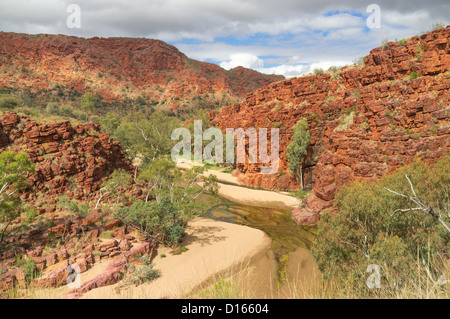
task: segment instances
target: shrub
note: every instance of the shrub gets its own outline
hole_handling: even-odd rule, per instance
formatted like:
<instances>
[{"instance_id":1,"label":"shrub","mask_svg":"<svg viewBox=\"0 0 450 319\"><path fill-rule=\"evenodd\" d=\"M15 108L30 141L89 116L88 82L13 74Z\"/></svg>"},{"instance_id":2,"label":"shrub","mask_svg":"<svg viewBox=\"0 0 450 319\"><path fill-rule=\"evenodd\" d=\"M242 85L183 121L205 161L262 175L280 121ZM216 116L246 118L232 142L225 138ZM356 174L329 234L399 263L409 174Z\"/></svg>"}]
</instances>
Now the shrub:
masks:
<instances>
[{"instance_id":1,"label":"shrub","mask_svg":"<svg viewBox=\"0 0 450 319\"><path fill-rule=\"evenodd\" d=\"M3 108L12 109L18 106L23 104L24 103L20 100L16 98L9 95L1 95L0 98L0 108Z\"/></svg>"},{"instance_id":2,"label":"shrub","mask_svg":"<svg viewBox=\"0 0 450 319\"><path fill-rule=\"evenodd\" d=\"M107 239L111 239L113 238L112 233L112 231L108 230L106 231L104 231L99 234L99 238Z\"/></svg>"},{"instance_id":3,"label":"shrub","mask_svg":"<svg viewBox=\"0 0 450 319\"><path fill-rule=\"evenodd\" d=\"M354 106L351 108L346 110L345 113L346 116L350 115L353 111L354 113L356 109L356 106Z\"/></svg>"},{"instance_id":4,"label":"shrub","mask_svg":"<svg viewBox=\"0 0 450 319\"><path fill-rule=\"evenodd\" d=\"M384 50L388 49L389 45L389 40L386 36L382 41L382 47Z\"/></svg>"},{"instance_id":5,"label":"shrub","mask_svg":"<svg viewBox=\"0 0 450 319\"><path fill-rule=\"evenodd\" d=\"M323 69L321 68L315 68L313 71L314 75L321 75L325 73Z\"/></svg>"},{"instance_id":6,"label":"shrub","mask_svg":"<svg viewBox=\"0 0 450 319\"><path fill-rule=\"evenodd\" d=\"M413 80L418 78L419 76L416 72L412 72L409 76L410 79Z\"/></svg>"},{"instance_id":7,"label":"shrub","mask_svg":"<svg viewBox=\"0 0 450 319\"><path fill-rule=\"evenodd\" d=\"M165 244L172 246L176 245L180 242L181 238L184 233L186 225L178 211L177 207L172 203L168 197L164 197L158 202L146 202L140 201L136 202L130 207L125 207L119 208L115 215L118 218L125 224L137 229L148 238L151 238Z\"/></svg>"},{"instance_id":8,"label":"shrub","mask_svg":"<svg viewBox=\"0 0 450 319\"><path fill-rule=\"evenodd\" d=\"M406 44L406 40L405 39L401 39L398 43L397 45L400 46L404 46Z\"/></svg>"},{"instance_id":9,"label":"shrub","mask_svg":"<svg viewBox=\"0 0 450 319\"><path fill-rule=\"evenodd\" d=\"M100 117L96 115L94 115L90 117L89 120L90 121L96 123L100 123Z\"/></svg>"},{"instance_id":10,"label":"shrub","mask_svg":"<svg viewBox=\"0 0 450 319\"><path fill-rule=\"evenodd\" d=\"M424 52L423 45L421 41L420 40L417 46L416 53L419 54L423 53Z\"/></svg>"},{"instance_id":11,"label":"shrub","mask_svg":"<svg viewBox=\"0 0 450 319\"><path fill-rule=\"evenodd\" d=\"M40 275L39 274L36 269L36 264L33 259L34 258L29 257L26 259L21 259L16 262L16 265L22 268L23 268L24 272L25 279L28 283L35 278L36 278Z\"/></svg>"},{"instance_id":12,"label":"shrub","mask_svg":"<svg viewBox=\"0 0 450 319\"><path fill-rule=\"evenodd\" d=\"M281 126L281 122L275 122L272 124L272 128L280 128Z\"/></svg>"},{"instance_id":13,"label":"shrub","mask_svg":"<svg viewBox=\"0 0 450 319\"><path fill-rule=\"evenodd\" d=\"M422 261L429 267L431 273L439 276L443 271L450 241L450 234L436 219L419 211L398 212L394 214L395 210L413 207L408 199L396 196L387 191L385 187L403 194L410 194L411 190L404 177L405 173L411 180L417 194L422 201L439 212L446 218L449 208L450 156L446 156L432 167L418 160L377 182L358 181L339 190L335 198L335 214L331 210L324 213L319 221L316 240L312 252L320 269L326 278L340 278L350 285L351 289L359 295L369 295L373 292L366 288L367 266L375 263L381 267L382 284L393 296L412 283L418 285L417 275L418 261L420 261L419 267L423 269Z\"/></svg>"},{"instance_id":14,"label":"shrub","mask_svg":"<svg viewBox=\"0 0 450 319\"><path fill-rule=\"evenodd\" d=\"M79 120L86 120L87 116L87 113L84 112L76 109L74 109L72 113L73 113L73 117Z\"/></svg>"},{"instance_id":15,"label":"shrub","mask_svg":"<svg viewBox=\"0 0 450 319\"><path fill-rule=\"evenodd\" d=\"M46 109L46 113L54 115L59 115L59 104L55 102L51 102L47 104Z\"/></svg>"},{"instance_id":16,"label":"shrub","mask_svg":"<svg viewBox=\"0 0 450 319\"><path fill-rule=\"evenodd\" d=\"M38 113L37 111L29 107L25 106L21 107L19 107L15 108L15 112L20 113L22 113L26 115L34 115Z\"/></svg>"},{"instance_id":17,"label":"shrub","mask_svg":"<svg viewBox=\"0 0 450 319\"><path fill-rule=\"evenodd\" d=\"M441 22L439 22L432 25L432 30L437 30L445 28L445 23Z\"/></svg>"},{"instance_id":18,"label":"shrub","mask_svg":"<svg viewBox=\"0 0 450 319\"><path fill-rule=\"evenodd\" d=\"M338 67L334 66L331 66L327 71L327 73L329 73L333 79L337 80L341 77L339 75L339 71Z\"/></svg>"},{"instance_id":19,"label":"shrub","mask_svg":"<svg viewBox=\"0 0 450 319\"><path fill-rule=\"evenodd\" d=\"M359 67L363 67L365 66L364 59L366 57L361 57L353 59L353 61L352 61L354 65Z\"/></svg>"},{"instance_id":20,"label":"shrub","mask_svg":"<svg viewBox=\"0 0 450 319\"><path fill-rule=\"evenodd\" d=\"M137 267L133 264L129 265L128 272L125 278L125 281L137 286L146 282L149 282L160 277L160 273L156 270L153 269L154 265L151 262L150 258L146 257L142 257L139 261L145 264L141 267Z\"/></svg>"},{"instance_id":21,"label":"shrub","mask_svg":"<svg viewBox=\"0 0 450 319\"><path fill-rule=\"evenodd\" d=\"M59 107L59 115L62 116L73 118L75 118L74 111L73 107L72 107L69 105L64 104Z\"/></svg>"}]
</instances>

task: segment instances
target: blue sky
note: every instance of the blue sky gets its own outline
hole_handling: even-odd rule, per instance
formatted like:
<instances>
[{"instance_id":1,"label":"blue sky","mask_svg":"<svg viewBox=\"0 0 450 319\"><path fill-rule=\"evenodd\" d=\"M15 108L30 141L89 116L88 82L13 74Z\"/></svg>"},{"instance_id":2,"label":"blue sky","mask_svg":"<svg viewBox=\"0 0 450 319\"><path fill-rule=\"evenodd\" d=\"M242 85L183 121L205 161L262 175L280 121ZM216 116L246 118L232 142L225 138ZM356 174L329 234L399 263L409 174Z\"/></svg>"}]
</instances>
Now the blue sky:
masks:
<instances>
[{"instance_id":1,"label":"blue sky","mask_svg":"<svg viewBox=\"0 0 450 319\"><path fill-rule=\"evenodd\" d=\"M298 76L309 72L318 67L326 69L333 65L339 66L352 63L354 59L369 54L371 49L381 45L382 40L386 38L392 41L429 31L432 25L439 22L450 25L450 0L379 1L375 3L380 10L380 28L369 27L368 20L373 11L367 11L368 7L374 1L354 0L335 1L257 0L137 0L132 1L114 0L2 0L0 4L0 31L35 33L63 34L87 37L98 36L139 37L156 38L172 44L191 58L218 64L226 69L240 65L266 73L282 74L288 77ZM80 28L68 28L66 21L69 15L66 9L72 2L80 7Z\"/></svg>"}]
</instances>

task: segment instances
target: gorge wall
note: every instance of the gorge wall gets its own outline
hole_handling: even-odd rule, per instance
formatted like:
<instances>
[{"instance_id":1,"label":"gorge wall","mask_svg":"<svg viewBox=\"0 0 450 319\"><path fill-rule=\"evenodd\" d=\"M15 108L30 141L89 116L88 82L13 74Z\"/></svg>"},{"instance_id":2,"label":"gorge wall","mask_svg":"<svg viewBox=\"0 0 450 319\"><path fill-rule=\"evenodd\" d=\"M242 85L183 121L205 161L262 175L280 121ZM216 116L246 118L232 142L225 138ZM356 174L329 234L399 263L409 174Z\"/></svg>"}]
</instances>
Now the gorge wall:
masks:
<instances>
[{"instance_id":1,"label":"gorge wall","mask_svg":"<svg viewBox=\"0 0 450 319\"><path fill-rule=\"evenodd\" d=\"M189 58L175 47L159 40L140 38L102 38L96 37L87 39L72 36L40 34L34 35L0 32L0 88L26 89L35 92L42 90L57 90L63 88L82 93L89 91L101 95L106 102L146 96L150 102L170 101L170 106L175 107L182 103L182 99L192 99L199 95L214 95L222 101L232 101L241 100L248 93L260 87L285 78L283 76L267 75L248 69L238 67L227 71L215 64L197 61Z\"/></svg>"},{"instance_id":2,"label":"gorge wall","mask_svg":"<svg viewBox=\"0 0 450 319\"><path fill-rule=\"evenodd\" d=\"M101 184L115 169L123 169L129 171L133 169L129 160L125 157L124 152L119 142L111 138L109 133L101 133L99 124L91 123L79 124L75 127L68 121L56 123L38 123L26 116L20 116L13 112L5 111L0 117L0 151L24 152L28 154L30 161L36 164L35 173L28 176L28 180L31 191L25 193L28 202L37 208L41 205L33 201L41 194L45 194L46 200L43 207L48 208L57 202L59 195L66 194L71 198L84 199L96 197Z\"/></svg>"},{"instance_id":3,"label":"gorge wall","mask_svg":"<svg viewBox=\"0 0 450 319\"><path fill-rule=\"evenodd\" d=\"M225 107L219 112L210 112L211 124L221 128L263 128L280 127L280 162L278 174L260 174L261 163L237 164L237 174L240 181L247 185L269 189L292 190L299 189L298 182L287 173L286 148L289 144L293 133L292 128L299 119L306 117L311 136L303 166L303 171L306 187L312 189L303 206L293 211L293 219L300 224L316 224L323 209L331 206L337 189L348 182L357 179L376 179L397 169L418 157L433 162L450 149L450 43L450 26L374 49L364 59L364 64L345 67L333 74L300 77L270 84L248 95L244 102Z\"/></svg>"}]
</instances>

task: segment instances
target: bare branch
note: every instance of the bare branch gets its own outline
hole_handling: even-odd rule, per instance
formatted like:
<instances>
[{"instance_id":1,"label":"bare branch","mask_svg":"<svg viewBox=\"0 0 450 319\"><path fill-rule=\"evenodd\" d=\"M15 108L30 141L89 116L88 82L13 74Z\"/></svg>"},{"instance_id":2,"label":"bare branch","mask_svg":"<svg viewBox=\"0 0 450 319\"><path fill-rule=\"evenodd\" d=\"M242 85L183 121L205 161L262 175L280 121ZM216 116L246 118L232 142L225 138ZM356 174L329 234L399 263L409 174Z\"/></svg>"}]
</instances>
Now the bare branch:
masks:
<instances>
[{"instance_id":1,"label":"bare branch","mask_svg":"<svg viewBox=\"0 0 450 319\"><path fill-rule=\"evenodd\" d=\"M442 218L438 212L433 209L433 208L423 204L418 197L414 190L414 188L410 180L406 174L405 176L409 183L411 188L412 192L414 195L413 197L405 195L389 189L389 188L384 187L386 190L396 195L401 197L406 198L415 203L418 207L414 208L404 209L397 209L393 214L400 211L402 212L415 211L419 210L427 214L432 216L433 218L438 220L444 227L448 231L450 232L450 227Z\"/></svg>"},{"instance_id":2,"label":"bare branch","mask_svg":"<svg viewBox=\"0 0 450 319\"><path fill-rule=\"evenodd\" d=\"M408 209L399 209L395 210L391 216L395 215L398 212L407 212L411 211L424 210L421 208L412 208Z\"/></svg>"},{"instance_id":3,"label":"bare branch","mask_svg":"<svg viewBox=\"0 0 450 319\"><path fill-rule=\"evenodd\" d=\"M104 187L99 190L100 195L95 207L96 210L98 206L103 197L109 193L107 192L104 193L101 191L108 188Z\"/></svg>"},{"instance_id":4,"label":"bare branch","mask_svg":"<svg viewBox=\"0 0 450 319\"><path fill-rule=\"evenodd\" d=\"M414 190L413 185L411 181L407 175L405 173L405 176L408 181L410 185L411 190L415 198L418 198Z\"/></svg>"},{"instance_id":5,"label":"bare branch","mask_svg":"<svg viewBox=\"0 0 450 319\"><path fill-rule=\"evenodd\" d=\"M136 125L136 129L137 127L141 132L142 136L146 142L147 140L148 142L148 138L145 134L143 130L144 129L142 129Z\"/></svg>"}]
</instances>

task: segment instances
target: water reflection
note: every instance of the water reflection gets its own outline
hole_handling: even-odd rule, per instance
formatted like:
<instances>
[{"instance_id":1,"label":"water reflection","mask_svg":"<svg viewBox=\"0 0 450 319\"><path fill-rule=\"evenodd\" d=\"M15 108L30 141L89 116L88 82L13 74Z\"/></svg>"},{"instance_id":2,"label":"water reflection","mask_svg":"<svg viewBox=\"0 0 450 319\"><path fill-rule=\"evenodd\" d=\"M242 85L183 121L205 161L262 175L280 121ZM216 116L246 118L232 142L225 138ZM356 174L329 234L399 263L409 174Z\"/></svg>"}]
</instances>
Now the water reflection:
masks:
<instances>
[{"instance_id":1,"label":"water reflection","mask_svg":"<svg viewBox=\"0 0 450 319\"><path fill-rule=\"evenodd\" d=\"M275 253L284 254L294 250L298 247L309 249L314 238L315 227L299 226L291 219L291 212L287 210L262 207L252 206L235 203L226 203L217 205L207 210L203 217L247 226L259 229L267 233L271 238L273 242L272 247Z\"/></svg>"}]
</instances>

